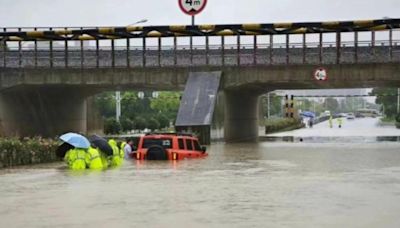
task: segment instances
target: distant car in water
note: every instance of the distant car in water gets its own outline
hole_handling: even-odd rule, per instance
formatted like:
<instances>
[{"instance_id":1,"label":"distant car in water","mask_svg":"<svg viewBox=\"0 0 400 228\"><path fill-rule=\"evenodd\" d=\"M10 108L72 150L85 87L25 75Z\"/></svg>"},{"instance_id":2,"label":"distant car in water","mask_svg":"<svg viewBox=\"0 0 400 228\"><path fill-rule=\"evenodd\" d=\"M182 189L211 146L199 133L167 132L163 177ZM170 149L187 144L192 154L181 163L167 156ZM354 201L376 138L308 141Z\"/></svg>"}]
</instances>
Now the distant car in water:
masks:
<instances>
[{"instance_id":1,"label":"distant car in water","mask_svg":"<svg viewBox=\"0 0 400 228\"><path fill-rule=\"evenodd\" d=\"M370 117L375 118L379 115L379 112L377 110L373 109L360 109L356 111L355 116L358 118Z\"/></svg>"},{"instance_id":2,"label":"distant car in water","mask_svg":"<svg viewBox=\"0 0 400 228\"><path fill-rule=\"evenodd\" d=\"M352 120L350 119L355 119L355 115L352 113L348 113L346 116L347 119Z\"/></svg>"}]
</instances>

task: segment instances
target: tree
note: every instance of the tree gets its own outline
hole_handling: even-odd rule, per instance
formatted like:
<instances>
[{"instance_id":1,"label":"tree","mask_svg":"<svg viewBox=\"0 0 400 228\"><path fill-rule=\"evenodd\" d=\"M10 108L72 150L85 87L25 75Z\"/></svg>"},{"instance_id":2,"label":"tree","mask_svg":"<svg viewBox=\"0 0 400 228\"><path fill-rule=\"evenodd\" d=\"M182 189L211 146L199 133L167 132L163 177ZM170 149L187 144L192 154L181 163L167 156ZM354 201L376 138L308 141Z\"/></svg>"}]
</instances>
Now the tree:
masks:
<instances>
[{"instance_id":1,"label":"tree","mask_svg":"<svg viewBox=\"0 0 400 228\"><path fill-rule=\"evenodd\" d=\"M385 115L390 118L394 118L397 114L397 89L395 88L374 88L371 93L371 95L377 96L376 101L377 104L382 104L384 108Z\"/></svg>"},{"instance_id":2,"label":"tree","mask_svg":"<svg viewBox=\"0 0 400 228\"><path fill-rule=\"evenodd\" d=\"M105 121L104 126L104 130L106 134L116 134L120 133L121 129L121 126L119 122L117 122L115 118L107 118Z\"/></svg>"},{"instance_id":3,"label":"tree","mask_svg":"<svg viewBox=\"0 0 400 228\"><path fill-rule=\"evenodd\" d=\"M146 127L146 120L142 117L139 116L135 118L134 123L134 128L138 130L144 130Z\"/></svg>"},{"instance_id":4,"label":"tree","mask_svg":"<svg viewBox=\"0 0 400 228\"><path fill-rule=\"evenodd\" d=\"M121 113L125 116L130 119L134 119L136 116L139 110L141 110L138 103L139 101L139 99L136 94L138 93L130 92L125 92L122 94L121 105Z\"/></svg>"},{"instance_id":5,"label":"tree","mask_svg":"<svg viewBox=\"0 0 400 228\"><path fill-rule=\"evenodd\" d=\"M150 103L150 106L154 113L160 113L166 115L166 117L170 120L171 120L175 119L180 105L180 99L181 93L177 92L160 92L158 98L152 99Z\"/></svg>"},{"instance_id":6,"label":"tree","mask_svg":"<svg viewBox=\"0 0 400 228\"><path fill-rule=\"evenodd\" d=\"M339 107L339 103L338 103L337 99L333 98L326 98L324 102L324 106L326 109L327 110L331 111L331 113L333 113L337 112Z\"/></svg>"},{"instance_id":7,"label":"tree","mask_svg":"<svg viewBox=\"0 0 400 228\"><path fill-rule=\"evenodd\" d=\"M160 128L160 123L154 118L150 118L147 122L147 128L148 128L153 131Z\"/></svg>"},{"instance_id":8,"label":"tree","mask_svg":"<svg viewBox=\"0 0 400 228\"><path fill-rule=\"evenodd\" d=\"M132 130L134 127L134 122L130 119L124 116L120 119L120 122L122 129L124 132Z\"/></svg>"},{"instance_id":9,"label":"tree","mask_svg":"<svg viewBox=\"0 0 400 228\"><path fill-rule=\"evenodd\" d=\"M160 125L159 128L164 128L169 127L170 120L168 119L166 115L162 114L158 114L156 118Z\"/></svg>"},{"instance_id":10,"label":"tree","mask_svg":"<svg viewBox=\"0 0 400 228\"><path fill-rule=\"evenodd\" d=\"M282 112L283 108L282 104L283 98L273 93L270 93L270 102L269 106L270 110L270 115L273 116L282 116ZM263 96L262 99L263 99L262 102L264 108L263 113L266 115L268 112L268 100L267 96Z\"/></svg>"},{"instance_id":11,"label":"tree","mask_svg":"<svg viewBox=\"0 0 400 228\"><path fill-rule=\"evenodd\" d=\"M116 104L115 99L112 92L107 92L97 95L95 98L95 105L98 110L103 117L108 118L115 116L115 106Z\"/></svg>"}]
</instances>

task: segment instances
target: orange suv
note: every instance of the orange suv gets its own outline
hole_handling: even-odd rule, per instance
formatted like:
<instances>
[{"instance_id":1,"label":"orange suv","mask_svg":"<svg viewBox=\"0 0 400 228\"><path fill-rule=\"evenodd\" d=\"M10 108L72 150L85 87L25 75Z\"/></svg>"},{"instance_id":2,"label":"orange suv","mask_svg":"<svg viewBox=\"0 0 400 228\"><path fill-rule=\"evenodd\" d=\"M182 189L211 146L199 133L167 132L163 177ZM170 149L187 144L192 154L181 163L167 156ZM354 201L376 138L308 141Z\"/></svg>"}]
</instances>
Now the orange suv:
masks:
<instances>
[{"instance_id":1,"label":"orange suv","mask_svg":"<svg viewBox=\"0 0 400 228\"><path fill-rule=\"evenodd\" d=\"M206 147L200 146L198 139L194 136L190 134L170 133L151 133L140 137L137 151L133 153L133 157L138 160L180 160L188 158L200 158L208 156L206 152Z\"/></svg>"}]
</instances>

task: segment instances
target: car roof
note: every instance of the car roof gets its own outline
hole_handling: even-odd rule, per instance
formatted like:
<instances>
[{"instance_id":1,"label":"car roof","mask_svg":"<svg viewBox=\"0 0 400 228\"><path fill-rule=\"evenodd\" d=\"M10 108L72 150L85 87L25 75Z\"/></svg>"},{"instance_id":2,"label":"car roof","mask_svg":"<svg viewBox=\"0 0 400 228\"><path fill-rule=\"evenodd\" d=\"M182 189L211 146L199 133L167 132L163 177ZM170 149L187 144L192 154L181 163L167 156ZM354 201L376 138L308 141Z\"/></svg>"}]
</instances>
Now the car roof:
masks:
<instances>
[{"instance_id":1,"label":"car roof","mask_svg":"<svg viewBox=\"0 0 400 228\"><path fill-rule=\"evenodd\" d=\"M159 139L157 138L176 138L191 139L198 140L198 138L190 134L185 134L183 135L174 133L170 133L164 134L165 133L161 134L147 134L141 137L148 139L147 138Z\"/></svg>"}]
</instances>

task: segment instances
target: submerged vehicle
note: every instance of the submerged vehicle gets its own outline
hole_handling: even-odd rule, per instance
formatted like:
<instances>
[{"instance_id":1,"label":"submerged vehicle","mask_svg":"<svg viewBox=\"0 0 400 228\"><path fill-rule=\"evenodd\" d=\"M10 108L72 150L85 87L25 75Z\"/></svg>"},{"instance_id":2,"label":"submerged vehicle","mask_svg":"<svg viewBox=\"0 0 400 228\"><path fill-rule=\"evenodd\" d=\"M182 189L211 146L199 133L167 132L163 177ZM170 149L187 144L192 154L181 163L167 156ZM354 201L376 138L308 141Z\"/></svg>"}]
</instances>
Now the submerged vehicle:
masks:
<instances>
[{"instance_id":1,"label":"submerged vehicle","mask_svg":"<svg viewBox=\"0 0 400 228\"><path fill-rule=\"evenodd\" d=\"M352 113L348 113L346 116L346 118L350 120L355 119L355 115Z\"/></svg>"},{"instance_id":2,"label":"submerged vehicle","mask_svg":"<svg viewBox=\"0 0 400 228\"><path fill-rule=\"evenodd\" d=\"M148 133L148 134L141 136L138 143L138 147L136 152L132 153L133 157L138 160L180 160L190 158L200 158L208 156L206 152L206 147L200 146L198 138L190 134L172 133Z\"/></svg>"}]
</instances>

